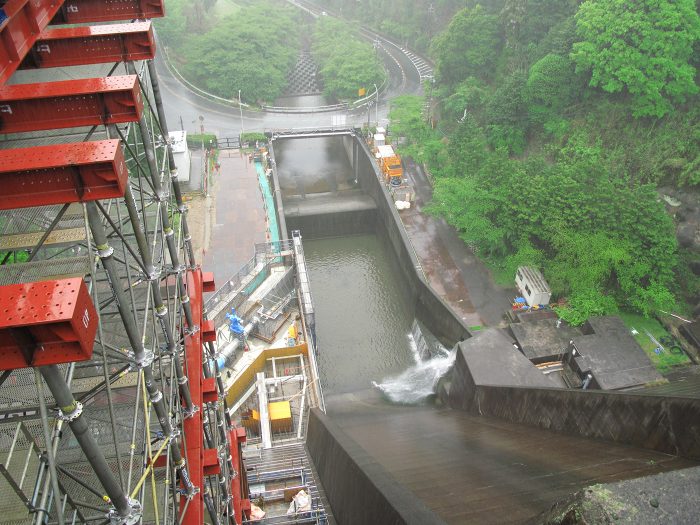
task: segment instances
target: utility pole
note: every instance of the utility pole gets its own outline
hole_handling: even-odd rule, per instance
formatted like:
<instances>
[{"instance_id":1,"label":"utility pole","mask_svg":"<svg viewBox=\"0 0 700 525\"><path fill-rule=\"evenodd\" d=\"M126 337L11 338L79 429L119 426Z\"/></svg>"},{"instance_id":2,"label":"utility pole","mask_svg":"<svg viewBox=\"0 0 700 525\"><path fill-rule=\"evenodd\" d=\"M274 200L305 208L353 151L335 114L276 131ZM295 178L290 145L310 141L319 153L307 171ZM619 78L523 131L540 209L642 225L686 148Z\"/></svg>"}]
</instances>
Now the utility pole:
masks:
<instances>
[{"instance_id":1,"label":"utility pole","mask_svg":"<svg viewBox=\"0 0 700 525\"><path fill-rule=\"evenodd\" d=\"M241 98L241 91L239 88L238 93L239 110L240 114L241 130L241 135L245 134L244 133L244 128L242 111Z\"/></svg>"},{"instance_id":2,"label":"utility pole","mask_svg":"<svg viewBox=\"0 0 700 525\"><path fill-rule=\"evenodd\" d=\"M375 91L375 120L377 127L378 125L378 89L376 83L374 83Z\"/></svg>"},{"instance_id":3,"label":"utility pole","mask_svg":"<svg viewBox=\"0 0 700 525\"><path fill-rule=\"evenodd\" d=\"M367 119L368 137L370 137L371 136L370 127L371 106L371 101L368 101L367 105L368 111L368 121Z\"/></svg>"}]
</instances>

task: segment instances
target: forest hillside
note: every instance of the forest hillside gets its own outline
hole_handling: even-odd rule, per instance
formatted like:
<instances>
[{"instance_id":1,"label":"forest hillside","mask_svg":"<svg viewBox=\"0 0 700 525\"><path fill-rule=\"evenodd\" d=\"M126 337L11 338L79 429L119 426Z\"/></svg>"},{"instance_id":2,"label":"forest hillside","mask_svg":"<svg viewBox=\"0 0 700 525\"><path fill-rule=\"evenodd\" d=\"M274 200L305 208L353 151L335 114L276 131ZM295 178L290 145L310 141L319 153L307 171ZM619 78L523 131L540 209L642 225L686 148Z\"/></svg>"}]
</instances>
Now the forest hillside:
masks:
<instances>
[{"instance_id":1,"label":"forest hillside","mask_svg":"<svg viewBox=\"0 0 700 525\"><path fill-rule=\"evenodd\" d=\"M404 151L427 165L435 180L433 212L446 218L504 282L512 280L517 265L529 263L542 268L561 304L560 315L577 324L591 315L628 310L648 315L663 310L697 314L700 301L700 192L700 103L698 80L700 57L700 21L696 0L531 0L429 1L331 0L333 8L394 36L430 56L436 65L435 81L425 86L430 108L416 96L395 100L392 112L392 131L409 138Z\"/></svg>"}]
</instances>

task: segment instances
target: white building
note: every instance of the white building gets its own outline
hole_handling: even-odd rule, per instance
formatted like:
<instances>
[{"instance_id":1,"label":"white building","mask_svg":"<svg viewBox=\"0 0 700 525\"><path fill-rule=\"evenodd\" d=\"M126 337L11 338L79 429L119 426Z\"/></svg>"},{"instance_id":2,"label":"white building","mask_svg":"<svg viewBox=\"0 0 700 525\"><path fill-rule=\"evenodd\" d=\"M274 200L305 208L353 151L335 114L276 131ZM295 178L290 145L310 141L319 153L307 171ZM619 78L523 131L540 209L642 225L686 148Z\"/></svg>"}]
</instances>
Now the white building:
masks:
<instances>
[{"instance_id":1,"label":"white building","mask_svg":"<svg viewBox=\"0 0 700 525\"><path fill-rule=\"evenodd\" d=\"M172 150L174 159L178 172L178 180L182 182L188 182L190 179L191 156L187 144L187 132L183 130L169 132L169 139L172 145Z\"/></svg>"},{"instance_id":2,"label":"white building","mask_svg":"<svg viewBox=\"0 0 700 525\"><path fill-rule=\"evenodd\" d=\"M526 266L522 266L517 269L515 281L517 288L526 301L529 306L540 305L548 305L551 297L551 291L546 281L539 270L535 268Z\"/></svg>"}]
</instances>

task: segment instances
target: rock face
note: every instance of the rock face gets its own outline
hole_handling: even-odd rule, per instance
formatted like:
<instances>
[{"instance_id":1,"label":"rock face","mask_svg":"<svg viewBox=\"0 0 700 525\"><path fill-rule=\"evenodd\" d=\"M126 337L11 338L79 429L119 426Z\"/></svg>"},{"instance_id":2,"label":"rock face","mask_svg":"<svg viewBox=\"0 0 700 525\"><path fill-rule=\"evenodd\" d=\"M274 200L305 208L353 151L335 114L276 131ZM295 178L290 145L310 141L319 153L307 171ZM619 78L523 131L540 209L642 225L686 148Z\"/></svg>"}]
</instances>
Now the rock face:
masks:
<instances>
[{"instance_id":1,"label":"rock face","mask_svg":"<svg viewBox=\"0 0 700 525\"><path fill-rule=\"evenodd\" d=\"M700 261L700 191L696 190L685 190L667 187L661 187L659 192L666 205L667 211L673 216L676 223L676 235L680 246L687 248L698 254L698 261Z\"/></svg>"},{"instance_id":2,"label":"rock face","mask_svg":"<svg viewBox=\"0 0 700 525\"><path fill-rule=\"evenodd\" d=\"M696 189L692 190L662 187L658 191L666 206L667 212L673 216L676 226L676 237L680 247L690 250L694 255L689 264L691 271L696 275L700 276L700 190ZM694 316L700 316L700 297L691 298L691 304L695 304L693 311Z\"/></svg>"},{"instance_id":3,"label":"rock face","mask_svg":"<svg viewBox=\"0 0 700 525\"><path fill-rule=\"evenodd\" d=\"M592 486L576 493L566 500L557 503L549 510L531 522L532 524L553 525L574 525L632 523L639 525L684 524L697 524L698 513L697 488L700 481L700 468L694 467L687 469L613 483Z\"/></svg>"}]
</instances>

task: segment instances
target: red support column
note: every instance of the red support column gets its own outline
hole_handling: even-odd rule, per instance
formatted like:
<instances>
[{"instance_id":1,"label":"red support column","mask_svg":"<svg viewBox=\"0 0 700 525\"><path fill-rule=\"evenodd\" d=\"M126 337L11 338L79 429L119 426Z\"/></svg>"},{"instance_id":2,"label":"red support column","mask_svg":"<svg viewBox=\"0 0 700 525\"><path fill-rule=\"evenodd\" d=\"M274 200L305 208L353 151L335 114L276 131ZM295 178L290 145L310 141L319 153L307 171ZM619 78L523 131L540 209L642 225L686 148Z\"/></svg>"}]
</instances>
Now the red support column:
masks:
<instances>
[{"instance_id":1,"label":"red support column","mask_svg":"<svg viewBox=\"0 0 700 525\"><path fill-rule=\"evenodd\" d=\"M64 0L9 0L0 7L0 84L4 83L15 71L36 40L43 29L47 26L62 4Z\"/></svg>"},{"instance_id":2,"label":"red support column","mask_svg":"<svg viewBox=\"0 0 700 525\"><path fill-rule=\"evenodd\" d=\"M2 193L0 200L0 210L95 200L123 197L127 182L128 172L119 140L98 141L4 150L0 150L0 186Z\"/></svg>"},{"instance_id":3,"label":"red support column","mask_svg":"<svg viewBox=\"0 0 700 525\"><path fill-rule=\"evenodd\" d=\"M190 417L184 420L183 426L187 449L182 451L186 459L189 475L192 482L200 491L192 496L183 519L182 525L202 525L204 517L204 470L205 460L204 455L202 410L203 404L203 346L201 329L185 336L185 356L187 365L188 381L192 402L200 408ZM193 317L193 322L201 328L203 322L202 273L200 269L187 271L187 285ZM183 497L180 506L180 513L184 510L186 502ZM208 464L212 458L207 457Z\"/></svg>"},{"instance_id":4,"label":"red support column","mask_svg":"<svg viewBox=\"0 0 700 525\"><path fill-rule=\"evenodd\" d=\"M23 61L19 69L59 67L127 61L147 60L155 57L155 42L150 21L136 23L49 29L43 32Z\"/></svg>"},{"instance_id":5,"label":"red support column","mask_svg":"<svg viewBox=\"0 0 700 525\"><path fill-rule=\"evenodd\" d=\"M130 75L35 84L23 84L0 87L0 133L12 133L84 126L93 126L138 121L144 108L137 76Z\"/></svg>"},{"instance_id":6,"label":"red support column","mask_svg":"<svg viewBox=\"0 0 700 525\"><path fill-rule=\"evenodd\" d=\"M241 427L233 428L229 433L229 439L233 466L237 474L231 481L231 494L233 498L234 511L236 523L242 523L243 516L250 518L250 500L246 497L248 493L248 486L246 473L242 461L242 445L246 440L246 436L245 429Z\"/></svg>"},{"instance_id":7,"label":"red support column","mask_svg":"<svg viewBox=\"0 0 700 525\"><path fill-rule=\"evenodd\" d=\"M67 0L51 22L51 24L70 24L104 22L124 20L157 18L164 16L164 4L163 0Z\"/></svg>"}]
</instances>

